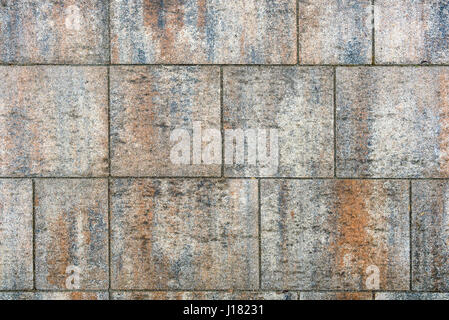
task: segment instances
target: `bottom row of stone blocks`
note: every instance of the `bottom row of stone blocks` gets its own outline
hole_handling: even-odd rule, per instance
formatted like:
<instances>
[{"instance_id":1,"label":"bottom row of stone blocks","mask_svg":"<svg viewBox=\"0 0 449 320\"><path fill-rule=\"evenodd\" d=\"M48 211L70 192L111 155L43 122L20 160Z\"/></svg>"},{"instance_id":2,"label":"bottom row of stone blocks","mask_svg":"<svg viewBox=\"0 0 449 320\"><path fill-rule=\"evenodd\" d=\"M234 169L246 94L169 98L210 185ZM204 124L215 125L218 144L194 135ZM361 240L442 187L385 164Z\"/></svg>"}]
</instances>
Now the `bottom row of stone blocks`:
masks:
<instances>
[{"instance_id":1,"label":"bottom row of stone blocks","mask_svg":"<svg viewBox=\"0 0 449 320\"><path fill-rule=\"evenodd\" d=\"M449 183L445 181L367 180L316 179L312 180L264 179L95 179L33 179L0 179L0 290L32 290L34 283L37 290L104 290L110 288L117 290L258 290L361 290L394 291L398 290L449 291Z\"/></svg>"},{"instance_id":2,"label":"bottom row of stone blocks","mask_svg":"<svg viewBox=\"0 0 449 320\"><path fill-rule=\"evenodd\" d=\"M99 292L64 292L0 292L0 300L110 300L211 300L374 300L449 300L449 293L413 292L380 292L376 293L366 292L296 292L292 291L278 292L253 292L249 291L243 292L212 291L190 292L184 292L180 291L172 292L155 291L155 292L135 291L109 292L105 291Z\"/></svg>"}]
</instances>

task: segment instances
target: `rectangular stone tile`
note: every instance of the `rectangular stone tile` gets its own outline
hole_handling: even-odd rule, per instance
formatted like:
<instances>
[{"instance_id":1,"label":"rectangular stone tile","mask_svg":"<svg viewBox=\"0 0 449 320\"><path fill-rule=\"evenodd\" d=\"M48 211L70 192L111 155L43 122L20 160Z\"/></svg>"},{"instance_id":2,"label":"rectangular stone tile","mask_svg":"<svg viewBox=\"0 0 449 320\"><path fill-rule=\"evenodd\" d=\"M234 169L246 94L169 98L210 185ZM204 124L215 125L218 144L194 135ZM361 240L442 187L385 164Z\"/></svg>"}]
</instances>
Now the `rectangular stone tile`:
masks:
<instances>
[{"instance_id":1,"label":"rectangular stone tile","mask_svg":"<svg viewBox=\"0 0 449 320\"><path fill-rule=\"evenodd\" d=\"M386 292L384 293L376 293L375 300L449 300L449 293L436 293L414 292Z\"/></svg>"},{"instance_id":2,"label":"rectangular stone tile","mask_svg":"<svg viewBox=\"0 0 449 320\"><path fill-rule=\"evenodd\" d=\"M449 68L439 67L379 67L367 68L356 67L352 68L337 68L337 177L385 177L389 178L424 177L449 177L449 145L447 141L449 133Z\"/></svg>"},{"instance_id":3,"label":"rectangular stone tile","mask_svg":"<svg viewBox=\"0 0 449 320\"><path fill-rule=\"evenodd\" d=\"M296 63L296 0L263 1L251 0L186 0L154 1L132 0L112 0L111 5L111 50L113 63L173 63L206 64L210 63L221 64L265 64Z\"/></svg>"},{"instance_id":4,"label":"rectangular stone tile","mask_svg":"<svg viewBox=\"0 0 449 320\"><path fill-rule=\"evenodd\" d=\"M295 292L254 292L250 291L230 292L210 291L190 292L178 292L160 291L156 292L128 291L124 292L112 292L112 300L298 300L298 294Z\"/></svg>"},{"instance_id":5,"label":"rectangular stone tile","mask_svg":"<svg viewBox=\"0 0 449 320\"><path fill-rule=\"evenodd\" d=\"M333 175L333 76L331 68L323 67L311 68L303 67L225 67L223 79L224 91L223 113L225 134L225 176L329 177ZM243 150L238 152L241 156L236 156L236 150ZM234 133L238 139L232 139Z\"/></svg>"},{"instance_id":6,"label":"rectangular stone tile","mask_svg":"<svg viewBox=\"0 0 449 320\"><path fill-rule=\"evenodd\" d=\"M0 179L0 290L9 290L32 289L33 285L33 227L32 222L33 216L32 201L32 180Z\"/></svg>"},{"instance_id":7,"label":"rectangular stone tile","mask_svg":"<svg viewBox=\"0 0 449 320\"><path fill-rule=\"evenodd\" d=\"M262 180L261 187L262 285L264 289L331 290L369 290L373 289L404 290L409 288L409 216L408 181L358 180Z\"/></svg>"},{"instance_id":8,"label":"rectangular stone tile","mask_svg":"<svg viewBox=\"0 0 449 320\"><path fill-rule=\"evenodd\" d=\"M448 208L449 202L449 181L413 181L412 186L412 234L413 244L412 248L413 278L413 289L421 291L449 291L449 212Z\"/></svg>"},{"instance_id":9,"label":"rectangular stone tile","mask_svg":"<svg viewBox=\"0 0 449 320\"><path fill-rule=\"evenodd\" d=\"M300 300L372 300L373 296L371 292L300 292Z\"/></svg>"},{"instance_id":10,"label":"rectangular stone tile","mask_svg":"<svg viewBox=\"0 0 449 320\"><path fill-rule=\"evenodd\" d=\"M195 289L207 290L230 289L255 289L258 285L258 189L256 180L180 179L159 180L139 179L114 179L111 188L111 210L112 289L149 289L153 290L182 289L188 290Z\"/></svg>"},{"instance_id":11,"label":"rectangular stone tile","mask_svg":"<svg viewBox=\"0 0 449 320\"><path fill-rule=\"evenodd\" d=\"M0 148L0 175L9 176L81 176L106 175L108 171L108 134L107 93L107 69L102 67L33 66L31 67L0 67Z\"/></svg>"},{"instance_id":12,"label":"rectangular stone tile","mask_svg":"<svg viewBox=\"0 0 449 320\"><path fill-rule=\"evenodd\" d=\"M38 289L69 289L73 290L84 289L108 289L108 185L106 179L42 179L35 182L36 266L36 285Z\"/></svg>"},{"instance_id":13,"label":"rectangular stone tile","mask_svg":"<svg viewBox=\"0 0 449 320\"><path fill-rule=\"evenodd\" d=\"M109 56L108 21L108 1L104 0L60 1L41 0L37 1L33 0L1 0L0 5L0 52L0 63L71 63L84 64L107 63Z\"/></svg>"},{"instance_id":14,"label":"rectangular stone tile","mask_svg":"<svg viewBox=\"0 0 449 320\"><path fill-rule=\"evenodd\" d=\"M299 35L299 61L303 64L370 64L372 61L372 11L371 0L345 0L339 1L315 0L313 1L299 1Z\"/></svg>"},{"instance_id":15,"label":"rectangular stone tile","mask_svg":"<svg viewBox=\"0 0 449 320\"><path fill-rule=\"evenodd\" d=\"M109 296L108 292L77 292L71 291L73 292L0 292L0 300L108 300Z\"/></svg>"},{"instance_id":16,"label":"rectangular stone tile","mask_svg":"<svg viewBox=\"0 0 449 320\"><path fill-rule=\"evenodd\" d=\"M449 63L449 29L448 25L449 15L449 2L445 0L419 1L412 0L375 0L375 49L376 63L394 64Z\"/></svg>"},{"instance_id":17,"label":"rectangular stone tile","mask_svg":"<svg viewBox=\"0 0 449 320\"><path fill-rule=\"evenodd\" d=\"M215 129L219 134L220 124L220 72L218 67L162 67L158 66L150 67L111 67L111 160L112 174L118 176L221 176L221 138L217 137L217 161L209 163L205 155L201 156L201 151L206 152L208 144L207 130ZM203 132L192 131L197 124ZM181 129L184 136L174 135ZM186 146L178 156L180 146ZM196 145L202 148L198 152Z\"/></svg>"}]
</instances>

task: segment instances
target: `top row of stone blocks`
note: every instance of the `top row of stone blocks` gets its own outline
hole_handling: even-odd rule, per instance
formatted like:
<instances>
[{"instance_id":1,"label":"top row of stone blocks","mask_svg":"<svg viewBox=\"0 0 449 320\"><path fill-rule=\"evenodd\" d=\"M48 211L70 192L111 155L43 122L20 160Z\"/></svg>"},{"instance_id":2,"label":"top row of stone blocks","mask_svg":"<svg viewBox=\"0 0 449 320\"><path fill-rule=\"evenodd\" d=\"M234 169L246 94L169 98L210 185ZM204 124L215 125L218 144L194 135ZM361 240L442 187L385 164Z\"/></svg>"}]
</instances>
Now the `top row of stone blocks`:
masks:
<instances>
[{"instance_id":1,"label":"top row of stone blocks","mask_svg":"<svg viewBox=\"0 0 449 320\"><path fill-rule=\"evenodd\" d=\"M77 1L33 0L0 0L0 63L13 64L37 63L66 64L186 64L297 64L372 64L418 64L423 63L442 64L449 63L449 1L443 0L375 0L373 5L372 0L315 0L311 1L281 0L112 0L81 0Z\"/></svg>"}]
</instances>

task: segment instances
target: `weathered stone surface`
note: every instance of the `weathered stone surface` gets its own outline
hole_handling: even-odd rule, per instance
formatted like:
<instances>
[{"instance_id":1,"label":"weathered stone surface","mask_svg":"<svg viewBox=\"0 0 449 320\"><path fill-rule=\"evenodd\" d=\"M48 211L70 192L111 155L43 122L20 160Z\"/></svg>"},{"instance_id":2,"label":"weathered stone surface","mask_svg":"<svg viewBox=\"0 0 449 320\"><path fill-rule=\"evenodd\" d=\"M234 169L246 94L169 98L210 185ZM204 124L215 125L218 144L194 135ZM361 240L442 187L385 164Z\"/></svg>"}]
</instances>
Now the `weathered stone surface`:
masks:
<instances>
[{"instance_id":1,"label":"weathered stone surface","mask_svg":"<svg viewBox=\"0 0 449 320\"><path fill-rule=\"evenodd\" d=\"M108 187L106 179L42 179L35 182L36 255L36 289L87 289L91 290L108 288L108 198L107 193ZM79 277L78 283L74 278L78 273Z\"/></svg>"},{"instance_id":2,"label":"weathered stone surface","mask_svg":"<svg viewBox=\"0 0 449 320\"><path fill-rule=\"evenodd\" d=\"M32 289L33 285L33 237L32 214L32 180L0 179L0 290L9 290Z\"/></svg>"},{"instance_id":3,"label":"weathered stone surface","mask_svg":"<svg viewBox=\"0 0 449 320\"><path fill-rule=\"evenodd\" d=\"M165 292L167 291L149 292L124 291L120 292L112 292L112 299L117 300L298 300L298 294L295 292L254 292L250 291L230 292L211 291L189 292Z\"/></svg>"},{"instance_id":4,"label":"weathered stone surface","mask_svg":"<svg viewBox=\"0 0 449 320\"><path fill-rule=\"evenodd\" d=\"M315 0L313 1L299 1L299 21L299 61L303 64L369 64L372 60L372 11L371 0L345 0L339 1Z\"/></svg>"},{"instance_id":5,"label":"weathered stone surface","mask_svg":"<svg viewBox=\"0 0 449 320\"><path fill-rule=\"evenodd\" d=\"M108 152L107 75L106 68L100 67L37 66L27 67L8 67L2 66L0 70L0 137L0 175L9 176L79 176L106 175L108 171Z\"/></svg>"},{"instance_id":6,"label":"weathered stone surface","mask_svg":"<svg viewBox=\"0 0 449 320\"><path fill-rule=\"evenodd\" d=\"M414 292L389 292L387 293L376 293L375 300L449 300L449 293L436 293Z\"/></svg>"},{"instance_id":7,"label":"weathered stone surface","mask_svg":"<svg viewBox=\"0 0 449 320\"><path fill-rule=\"evenodd\" d=\"M224 72L224 116L224 129L260 129L266 131L266 142L265 149L270 150L271 146L269 129L278 129L278 167L275 162L270 161L268 166L261 163L259 148L245 139L245 150L244 164L239 164L235 159L225 166L225 176L248 176L326 177L333 176L333 94L332 69L324 67L311 68L305 67L225 67ZM248 154L248 146L258 150L256 164L250 164Z\"/></svg>"},{"instance_id":8,"label":"weathered stone surface","mask_svg":"<svg viewBox=\"0 0 449 320\"><path fill-rule=\"evenodd\" d=\"M412 186L412 245L413 281L412 286L414 290L425 291L445 291L449 290L449 213L448 209L449 199L449 182L445 181L413 181Z\"/></svg>"},{"instance_id":9,"label":"weathered stone surface","mask_svg":"<svg viewBox=\"0 0 449 320\"><path fill-rule=\"evenodd\" d=\"M300 292L300 300L372 300L373 294L369 292Z\"/></svg>"},{"instance_id":10,"label":"weathered stone surface","mask_svg":"<svg viewBox=\"0 0 449 320\"><path fill-rule=\"evenodd\" d=\"M337 68L337 177L357 177L361 176L378 177L449 177L449 146L448 142L449 104L449 68L441 67L385 67L357 68Z\"/></svg>"},{"instance_id":11,"label":"weathered stone surface","mask_svg":"<svg viewBox=\"0 0 449 320\"><path fill-rule=\"evenodd\" d=\"M449 63L449 29L448 25L449 15L449 2L445 0L419 1L411 0L403 0L399 1L391 0L375 0L375 49L376 63L399 64L444 63Z\"/></svg>"},{"instance_id":12,"label":"weathered stone surface","mask_svg":"<svg viewBox=\"0 0 449 320\"><path fill-rule=\"evenodd\" d=\"M111 46L113 63L189 63L199 64L214 63L263 63L274 64L287 63L292 64L296 63L296 0L259 1L253 0L236 0L232 1L222 0L194 0L146 1L112 0L111 5Z\"/></svg>"},{"instance_id":13,"label":"weathered stone surface","mask_svg":"<svg viewBox=\"0 0 449 320\"><path fill-rule=\"evenodd\" d=\"M108 300L109 296L108 292L0 292L0 300Z\"/></svg>"},{"instance_id":14,"label":"weathered stone surface","mask_svg":"<svg viewBox=\"0 0 449 320\"><path fill-rule=\"evenodd\" d=\"M111 160L112 174L116 176L221 176L221 154L218 163L208 164L193 161L194 152L193 145L193 128L194 122L199 122L204 132L208 129L220 129L220 76L218 67L142 67L117 67L111 68ZM190 137L188 151L190 155L188 164L176 164L170 159L171 150L178 144L178 140L171 141L171 133L176 129L186 129ZM207 144L203 139L203 150ZM221 153L221 139L218 148Z\"/></svg>"},{"instance_id":15,"label":"weathered stone surface","mask_svg":"<svg viewBox=\"0 0 449 320\"><path fill-rule=\"evenodd\" d=\"M0 63L71 63L84 64L105 63L109 60L108 17L108 1L104 0L53 1L47 0L23 0L19 1L11 0L1 0L0 5Z\"/></svg>"},{"instance_id":16,"label":"weathered stone surface","mask_svg":"<svg viewBox=\"0 0 449 320\"><path fill-rule=\"evenodd\" d=\"M229 180L179 179L159 180L137 179L114 179L111 188L112 200L111 206L112 289L205 289L256 289L258 284L258 193L256 180Z\"/></svg>"},{"instance_id":17,"label":"weathered stone surface","mask_svg":"<svg viewBox=\"0 0 449 320\"><path fill-rule=\"evenodd\" d=\"M372 284L371 280L376 268L380 277L378 288L390 290L405 290L409 288L409 234L408 181L354 180L265 180L261 182L262 285L264 289L334 290L369 290L367 283Z\"/></svg>"}]
</instances>

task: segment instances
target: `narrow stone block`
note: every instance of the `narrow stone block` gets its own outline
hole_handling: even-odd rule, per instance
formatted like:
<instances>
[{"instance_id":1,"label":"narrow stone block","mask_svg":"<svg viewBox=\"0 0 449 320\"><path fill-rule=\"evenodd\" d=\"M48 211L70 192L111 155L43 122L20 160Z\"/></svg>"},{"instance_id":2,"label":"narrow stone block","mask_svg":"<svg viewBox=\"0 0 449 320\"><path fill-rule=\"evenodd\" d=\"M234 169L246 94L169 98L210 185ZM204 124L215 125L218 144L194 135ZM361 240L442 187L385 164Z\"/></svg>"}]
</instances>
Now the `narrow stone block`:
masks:
<instances>
[{"instance_id":1,"label":"narrow stone block","mask_svg":"<svg viewBox=\"0 0 449 320\"><path fill-rule=\"evenodd\" d=\"M107 179L42 179L35 182L36 245L36 283L37 289L84 290L108 289L108 191Z\"/></svg>"},{"instance_id":2,"label":"narrow stone block","mask_svg":"<svg viewBox=\"0 0 449 320\"><path fill-rule=\"evenodd\" d=\"M32 184L31 180L0 179L0 290L15 290L32 289L33 285L33 233Z\"/></svg>"},{"instance_id":3,"label":"narrow stone block","mask_svg":"<svg viewBox=\"0 0 449 320\"><path fill-rule=\"evenodd\" d=\"M445 291L449 290L449 212L448 208L449 202L449 183L446 181L413 181L412 186L412 248L413 278L412 289L420 291Z\"/></svg>"}]
</instances>

